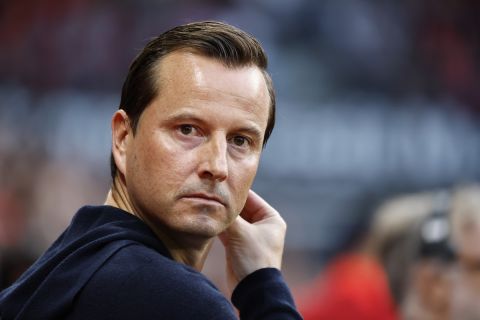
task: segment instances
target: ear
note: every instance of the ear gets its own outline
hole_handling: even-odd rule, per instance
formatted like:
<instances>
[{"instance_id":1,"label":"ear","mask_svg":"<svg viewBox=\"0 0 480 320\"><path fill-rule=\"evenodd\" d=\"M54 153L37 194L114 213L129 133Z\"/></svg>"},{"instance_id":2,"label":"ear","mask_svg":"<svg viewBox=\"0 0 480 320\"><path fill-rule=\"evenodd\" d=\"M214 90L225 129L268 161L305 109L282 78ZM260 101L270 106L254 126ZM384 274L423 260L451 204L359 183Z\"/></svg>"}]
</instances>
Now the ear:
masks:
<instances>
[{"instance_id":1,"label":"ear","mask_svg":"<svg viewBox=\"0 0 480 320\"><path fill-rule=\"evenodd\" d=\"M128 115L126 114L124 110L119 110L114 113L111 124L112 132L112 152L115 163L119 172L125 177L126 172L127 152L130 143L129 142L132 136L132 131Z\"/></svg>"}]
</instances>

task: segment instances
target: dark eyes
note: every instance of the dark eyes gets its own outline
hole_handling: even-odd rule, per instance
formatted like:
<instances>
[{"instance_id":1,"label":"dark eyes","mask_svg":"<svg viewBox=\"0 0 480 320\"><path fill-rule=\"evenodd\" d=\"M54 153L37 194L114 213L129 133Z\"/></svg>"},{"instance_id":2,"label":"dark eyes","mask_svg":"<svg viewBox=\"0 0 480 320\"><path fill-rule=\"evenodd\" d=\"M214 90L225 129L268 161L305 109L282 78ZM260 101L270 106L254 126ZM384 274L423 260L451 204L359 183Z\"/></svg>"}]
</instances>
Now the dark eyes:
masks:
<instances>
[{"instance_id":1,"label":"dark eyes","mask_svg":"<svg viewBox=\"0 0 480 320\"><path fill-rule=\"evenodd\" d=\"M248 141L245 137L241 136L237 136L233 137L232 141L234 145L239 146L243 146L248 143Z\"/></svg>"},{"instance_id":2,"label":"dark eyes","mask_svg":"<svg viewBox=\"0 0 480 320\"><path fill-rule=\"evenodd\" d=\"M189 135L193 133L194 129L192 125L183 125L179 127L180 131L183 135Z\"/></svg>"},{"instance_id":3,"label":"dark eyes","mask_svg":"<svg viewBox=\"0 0 480 320\"><path fill-rule=\"evenodd\" d=\"M247 147L251 144L251 140L247 137L241 135L237 135L235 136L234 136L229 139L229 143L230 143L237 147L241 147L243 148ZM194 136L200 134L200 133L197 128L193 125L188 124L184 124L179 126L178 125L177 129L182 135L187 136Z\"/></svg>"}]
</instances>

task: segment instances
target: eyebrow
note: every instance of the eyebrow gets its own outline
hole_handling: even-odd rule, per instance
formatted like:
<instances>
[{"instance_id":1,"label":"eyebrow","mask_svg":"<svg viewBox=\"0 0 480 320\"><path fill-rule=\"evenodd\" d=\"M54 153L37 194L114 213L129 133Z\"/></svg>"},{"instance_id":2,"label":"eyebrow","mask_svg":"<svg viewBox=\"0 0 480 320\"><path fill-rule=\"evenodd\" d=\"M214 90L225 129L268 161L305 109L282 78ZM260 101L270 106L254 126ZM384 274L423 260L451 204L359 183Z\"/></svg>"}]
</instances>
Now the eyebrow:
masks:
<instances>
[{"instance_id":1,"label":"eyebrow","mask_svg":"<svg viewBox=\"0 0 480 320\"><path fill-rule=\"evenodd\" d=\"M175 114L172 115L167 118L166 121L171 122L173 122L185 120L193 120L194 122L205 123L205 121L197 116L196 114L190 112L186 112L185 111Z\"/></svg>"},{"instance_id":2,"label":"eyebrow","mask_svg":"<svg viewBox=\"0 0 480 320\"><path fill-rule=\"evenodd\" d=\"M239 133L240 132L249 134L251 136L260 143L262 141L264 134L255 126L244 126L246 127L242 127L238 128Z\"/></svg>"},{"instance_id":3,"label":"eyebrow","mask_svg":"<svg viewBox=\"0 0 480 320\"><path fill-rule=\"evenodd\" d=\"M196 115L195 113L183 111L177 114L174 114L166 119L166 121L171 122L184 121L188 120L202 124L206 124L206 121ZM256 126L252 125L248 125L246 126L242 126L235 129L235 131L246 133L252 136L260 142L265 134Z\"/></svg>"}]
</instances>

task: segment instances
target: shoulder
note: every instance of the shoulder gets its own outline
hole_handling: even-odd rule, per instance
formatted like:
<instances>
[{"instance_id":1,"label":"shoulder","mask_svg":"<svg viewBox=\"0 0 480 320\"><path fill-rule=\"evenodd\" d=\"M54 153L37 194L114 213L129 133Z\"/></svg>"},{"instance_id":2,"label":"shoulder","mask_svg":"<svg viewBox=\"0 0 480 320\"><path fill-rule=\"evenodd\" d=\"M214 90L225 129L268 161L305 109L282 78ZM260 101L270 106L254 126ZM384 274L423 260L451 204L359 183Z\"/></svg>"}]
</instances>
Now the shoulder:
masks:
<instances>
[{"instance_id":1,"label":"shoulder","mask_svg":"<svg viewBox=\"0 0 480 320\"><path fill-rule=\"evenodd\" d=\"M164 293L166 288L172 287L173 292L168 293L171 295L183 289L209 291L218 291L212 283L203 275L192 268L171 259L142 244L132 244L123 248L114 254L97 272L91 280L92 283L99 282L115 286L119 289L127 288L131 290L148 288L154 291L158 289L160 293Z\"/></svg>"},{"instance_id":2,"label":"shoulder","mask_svg":"<svg viewBox=\"0 0 480 320\"><path fill-rule=\"evenodd\" d=\"M123 248L113 255L92 277L80 293L77 299L73 314L81 314L78 318L87 316L91 319L108 319L149 318L156 316L171 319L191 319L195 318L222 319L234 318L234 312L229 302L205 276L193 269L163 256L154 250L140 244L133 244Z\"/></svg>"}]
</instances>

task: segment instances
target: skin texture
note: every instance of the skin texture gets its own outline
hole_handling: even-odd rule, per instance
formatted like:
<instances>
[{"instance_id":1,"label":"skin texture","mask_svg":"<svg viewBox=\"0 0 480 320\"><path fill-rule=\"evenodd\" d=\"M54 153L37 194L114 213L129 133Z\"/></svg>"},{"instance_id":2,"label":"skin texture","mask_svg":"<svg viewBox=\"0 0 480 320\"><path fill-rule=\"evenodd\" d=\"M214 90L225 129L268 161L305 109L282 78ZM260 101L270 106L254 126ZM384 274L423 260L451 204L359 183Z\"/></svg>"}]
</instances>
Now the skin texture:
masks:
<instances>
[{"instance_id":1,"label":"skin texture","mask_svg":"<svg viewBox=\"0 0 480 320\"><path fill-rule=\"evenodd\" d=\"M123 110L116 111L112 119L112 150L118 170L114 185L107 198L106 204L119 207L139 217L147 223L167 246L175 259L201 270L213 238L220 234L227 253L227 266L231 287L235 286L244 276L260 268L267 267L280 268L286 226L279 214L261 198L250 190L259 164L265 130L267 125L270 103L267 87L261 71L255 66L230 68L215 60L187 51L177 51L164 57L157 67L158 95L142 114L135 135L130 126L128 117Z\"/></svg>"}]
</instances>

